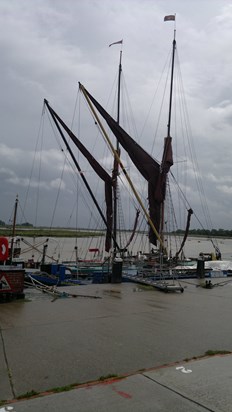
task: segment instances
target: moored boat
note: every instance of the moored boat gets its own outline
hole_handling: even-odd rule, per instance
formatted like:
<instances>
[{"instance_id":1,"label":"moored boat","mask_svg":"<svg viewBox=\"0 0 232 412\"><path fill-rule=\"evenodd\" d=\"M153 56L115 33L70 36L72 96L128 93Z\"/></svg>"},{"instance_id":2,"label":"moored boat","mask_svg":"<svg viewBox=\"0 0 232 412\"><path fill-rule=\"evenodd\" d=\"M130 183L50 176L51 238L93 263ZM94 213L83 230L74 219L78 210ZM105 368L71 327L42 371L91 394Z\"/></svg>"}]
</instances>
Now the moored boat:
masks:
<instances>
[{"instance_id":1,"label":"moored boat","mask_svg":"<svg viewBox=\"0 0 232 412\"><path fill-rule=\"evenodd\" d=\"M49 264L45 264L41 265L39 269L25 269L25 279L27 283L30 283L32 279L40 282L45 285L52 286L64 286L70 284L84 284L78 277L73 275L71 269L66 266L62 264L54 263Z\"/></svg>"}]
</instances>

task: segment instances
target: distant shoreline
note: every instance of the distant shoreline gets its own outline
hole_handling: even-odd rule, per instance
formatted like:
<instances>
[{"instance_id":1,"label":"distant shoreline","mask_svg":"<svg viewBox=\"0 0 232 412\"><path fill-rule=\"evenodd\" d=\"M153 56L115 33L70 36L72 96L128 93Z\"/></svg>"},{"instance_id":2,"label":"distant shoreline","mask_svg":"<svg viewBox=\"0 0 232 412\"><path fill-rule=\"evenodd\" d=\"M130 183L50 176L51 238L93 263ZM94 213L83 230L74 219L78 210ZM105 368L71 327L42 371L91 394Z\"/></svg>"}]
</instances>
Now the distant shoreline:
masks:
<instances>
[{"instance_id":1,"label":"distant shoreline","mask_svg":"<svg viewBox=\"0 0 232 412\"><path fill-rule=\"evenodd\" d=\"M59 228L55 229L45 228L25 228L19 227L21 228L16 228L15 237L59 237L63 238L90 237L96 237L103 236L104 232L85 229L65 229ZM11 237L12 235L12 228L0 228L0 236Z\"/></svg>"},{"instance_id":2,"label":"distant shoreline","mask_svg":"<svg viewBox=\"0 0 232 412\"><path fill-rule=\"evenodd\" d=\"M84 229L64 228L52 228L52 229L44 227L39 228L16 226L15 237L47 237L70 238L93 237L100 237L105 235L105 230ZM188 240L189 238L222 239L232 239L232 236L227 236L224 234L215 234L213 235L205 234L189 233ZM0 227L0 236L11 237L12 235L12 227ZM185 233L170 233L171 236L183 236ZM130 232L130 230L124 230L124 232ZM138 233L142 233L139 230Z\"/></svg>"}]
</instances>

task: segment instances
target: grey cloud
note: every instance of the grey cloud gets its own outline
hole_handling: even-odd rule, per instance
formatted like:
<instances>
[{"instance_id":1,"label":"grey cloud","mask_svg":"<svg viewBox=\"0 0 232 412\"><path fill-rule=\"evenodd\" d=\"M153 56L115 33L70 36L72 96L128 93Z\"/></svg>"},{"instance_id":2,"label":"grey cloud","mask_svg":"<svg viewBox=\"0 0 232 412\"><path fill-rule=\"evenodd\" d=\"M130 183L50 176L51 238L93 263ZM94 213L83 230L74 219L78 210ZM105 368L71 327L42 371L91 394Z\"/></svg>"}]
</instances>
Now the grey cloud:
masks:
<instances>
[{"instance_id":1,"label":"grey cloud","mask_svg":"<svg viewBox=\"0 0 232 412\"><path fill-rule=\"evenodd\" d=\"M173 1L121 0L114 2L110 0L64 1L59 0L34 2L27 0L15 1L2 0L0 6L0 44L2 73L0 79L0 118L1 122L0 143L0 169L2 202L0 219L7 220L17 192L23 200L26 195L26 187L29 180L34 193L28 198L30 219L33 218L32 198L36 197L36 172L30 177L43 104L44 96L66 121L71 124L78 87L78 80L82 82L87 88L103 105L107 104L113 81L117 73L119 48L108 48L109 43L124 38L123 66L137 130L142 129L154 95L154 91L163 69L164 62L172 40L173 26L163 22L163 15L173 13ZM187 100L189 117L199 168L199 173L203 179L212 217L215 227L228 227L228 217L232 215L230 211L231 195L230 180L232 151L230 142L232 133L231 76L232 57L231 52L231 28L232 6L225 0L186 1L176 0L175 5L177 16L177 44ZM43 200L40 205L40 220L48 224L60 184L65 196L60 201L56 222L65 224L66 217L75 204L76 171L70 163L64 161L64 156L50 129L48 135L44 136L43 149L37 149L41 157L42 172L40 189ZM143 135L139 137L145 148L150 151L153 144L154 116L151 112ZM81 137L89 148L93 147L96 134L85 114ZM189 167L190 174L188 184L195 207L199 208L199 199L193 189L194 171ZM109 155L101 152L99 139L93 151L107 164L107 170L111 170ZM88 222L92 205L88 198L82 205L83 221ZM81 165L91 180L93 187L97 187L97 181L81 158ZM153 155L159 159L163 144L162 140L154 145ZM163 139L166 132L166 117L158 135ZM101 202L103 189L98 189L98 195ZM176 143L173 129L173 143ZM143 185L138 179L138 187ZM65 171L61 178L63 167Z\"/></svg>"}]
</instances>

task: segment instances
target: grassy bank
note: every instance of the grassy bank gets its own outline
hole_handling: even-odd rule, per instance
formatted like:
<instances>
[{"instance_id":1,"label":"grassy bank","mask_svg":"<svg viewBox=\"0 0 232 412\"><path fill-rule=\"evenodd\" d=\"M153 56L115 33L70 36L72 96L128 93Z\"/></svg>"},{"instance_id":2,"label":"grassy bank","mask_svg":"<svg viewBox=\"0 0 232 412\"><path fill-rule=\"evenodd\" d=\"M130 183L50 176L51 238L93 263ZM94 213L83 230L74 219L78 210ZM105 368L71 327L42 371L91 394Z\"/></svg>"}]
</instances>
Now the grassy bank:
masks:
<instances>
[{"instance_id":1,"label":"grassy bank","mask_svg":"<svg viewBox=\"0 0 232 412\"><path fill-rule=\"evenodd\" d=\"M65 237L69 238L84 237L103 236L103 232L89 231L78 229L78 230L62 228L51 229L47 228L28 228L26 229L21 227L17 227L16 229L15 236L20 237L60 237L65 238ZM4 236L8 237L12 235L12 229L10 228L0 228L0 236Z\"/></svg>"}]
</instances>

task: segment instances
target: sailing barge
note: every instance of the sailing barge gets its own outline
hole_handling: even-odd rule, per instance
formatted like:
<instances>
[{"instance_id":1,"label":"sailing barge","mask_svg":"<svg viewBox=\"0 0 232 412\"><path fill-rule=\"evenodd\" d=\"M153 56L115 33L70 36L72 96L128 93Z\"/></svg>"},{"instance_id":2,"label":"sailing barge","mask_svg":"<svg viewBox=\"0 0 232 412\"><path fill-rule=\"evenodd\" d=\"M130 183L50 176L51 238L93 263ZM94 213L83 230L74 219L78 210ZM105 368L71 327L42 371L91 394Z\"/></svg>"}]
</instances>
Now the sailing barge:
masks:
<instances>
[{"instance_id":1,"label":"sailing barge","mask_svg":"<svg viewBox=\"0 0 232 412\"><path fill-rule=\"evenodd\" d=\"M123 261L125 248L121 248L117 241L115 228L116 224L115 219L115 205L114 201L115 195L115 177L118 172L119 167L127 182L137 202L138 206L143 212L144 216L148 223L149 231L149 239L150 243L158 248L160 256L168 256L167 249L163 237L165 220L165 206L166 194L168 183L168 174L173 162L171 128L171 116L173 83L174 61L176 45L175 34L174 30L174 35L172 55L172 63L168 125L167 135L164 139L164 145L161 163L157 161L136 142L119 124L119 116L115 121L80 82L79 87L98 126L105 141L113 154L115 164L117 164L117 168L111 176L99 163L95 158L68 127L58 114L55 112L46 99L44 101L44 105L56 127L94 203L102 219L106 226L106 232L105 251L109 253L112 248L111 242L113 239L114 245L113 256L114 258L111 283L121 283L122 279L122 271L115 276L114 263L118 256ZM106 211L104 216L101 208L97 202L90 187L72 150L71 146L71 142L76 146L83 155L100 178L105 184L105 197ZM119 144L127 153L135 167L147 182L148 200L148 211L143 203L127 171L122 162L118 148ZM188 234L191 216L194 212L189 208L185 233L183 240L175 256L176 262L183 250ZM99 117L99 115L103 118L110 129L116 138L117 144L117 148L115 149ZM168 284L164 279L160 279L160 286L158 280L155 284L158 289L167 291ZM173 282L171 289L183 292L183 288ZM121 71L121 53L120 55L119 75ZM70 144L65 136L66 133L70 139Z\"/></svg>"}]
</instances>

